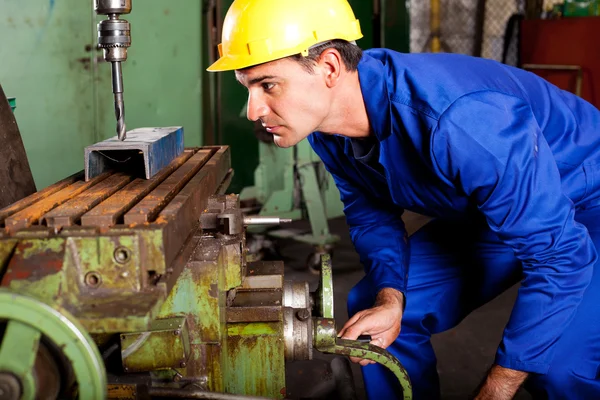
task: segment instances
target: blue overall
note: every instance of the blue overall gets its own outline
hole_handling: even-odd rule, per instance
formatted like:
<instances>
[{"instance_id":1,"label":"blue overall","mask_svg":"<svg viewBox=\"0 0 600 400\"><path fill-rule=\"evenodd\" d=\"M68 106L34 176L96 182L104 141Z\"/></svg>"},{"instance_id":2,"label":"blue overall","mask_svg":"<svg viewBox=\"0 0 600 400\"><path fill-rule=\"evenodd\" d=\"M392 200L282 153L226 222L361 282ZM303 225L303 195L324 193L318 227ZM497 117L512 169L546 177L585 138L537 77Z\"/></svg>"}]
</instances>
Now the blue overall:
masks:
<instances>
[{"instance_id":1,"label":"blue overall","mask_svg":"<svg viewBox=\"0 0 600 400\"><path fill-rule=\"evenodd\" d=\"M389 287L402 291L407 299L399 337L388 349L404 364L413 382L414 399L439 399L436 359L430 341L431 334L452 328L474 309L486 303L520 280L518 297L496 354L495 364L531 373L527 386L536 396L553 399L600 399L600 268L595 268L600 235L600 112L588 103L552 85L533 74L489 60L449 54L402 54L380 49L366 51L357 70L372 131L376 157L367 162L355 153L354 139L315 132L308 139L333 176L340 192L353 242L367 273L348 296L349 314L372 307L378 290ZM400 395L394 377L377 364L363 368L367 393L371 399L392 399ZM408 239L401 218L404 208L436 218Z\"/></svg>"}]
</instances>

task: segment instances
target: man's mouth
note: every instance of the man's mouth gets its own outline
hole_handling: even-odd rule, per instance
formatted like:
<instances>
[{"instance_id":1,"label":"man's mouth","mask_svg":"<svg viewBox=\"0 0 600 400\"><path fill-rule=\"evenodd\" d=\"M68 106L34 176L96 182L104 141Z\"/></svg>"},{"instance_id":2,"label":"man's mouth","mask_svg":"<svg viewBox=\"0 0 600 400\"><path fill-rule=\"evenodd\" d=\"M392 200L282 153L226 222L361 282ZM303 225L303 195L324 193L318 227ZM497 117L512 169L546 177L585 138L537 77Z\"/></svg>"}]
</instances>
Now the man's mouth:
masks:
<instances>
[{"instance_id":1,"label":"man's mouth","mask_svg":"<svg viewBox=\"0 0 600 400\"><path fill-rule=\"evenodd\" d=\"M275 125L271 126L267 125L263 125L267 132L272 133L276 133L280 126Z\"/></svg>"}]
</instances>

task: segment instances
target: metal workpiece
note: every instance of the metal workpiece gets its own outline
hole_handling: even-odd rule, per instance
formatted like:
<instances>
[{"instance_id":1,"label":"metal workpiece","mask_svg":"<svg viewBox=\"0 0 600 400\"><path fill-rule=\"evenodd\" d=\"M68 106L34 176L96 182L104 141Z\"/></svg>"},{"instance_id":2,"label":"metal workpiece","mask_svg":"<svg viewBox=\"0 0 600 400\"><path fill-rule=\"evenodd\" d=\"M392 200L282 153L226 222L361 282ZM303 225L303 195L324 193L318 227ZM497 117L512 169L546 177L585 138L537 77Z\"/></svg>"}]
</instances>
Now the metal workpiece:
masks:
<instances>
[{"instance_id":1,"label":"metal workpiece","mask_svg":"<svg viewBox=\"0 0 600 400\"><path fill-rule=\"evenodd\" d=\"M118 171L124 171L132 175L144 176L146 179L150 179L180 155L184 149L183 127L153 127L151 128L138 128L128 132L128 140L123 142L117 136L86 147L84 152L85 170L85 177L87 181L109 170Z\"/></svg>"}]
</instances>

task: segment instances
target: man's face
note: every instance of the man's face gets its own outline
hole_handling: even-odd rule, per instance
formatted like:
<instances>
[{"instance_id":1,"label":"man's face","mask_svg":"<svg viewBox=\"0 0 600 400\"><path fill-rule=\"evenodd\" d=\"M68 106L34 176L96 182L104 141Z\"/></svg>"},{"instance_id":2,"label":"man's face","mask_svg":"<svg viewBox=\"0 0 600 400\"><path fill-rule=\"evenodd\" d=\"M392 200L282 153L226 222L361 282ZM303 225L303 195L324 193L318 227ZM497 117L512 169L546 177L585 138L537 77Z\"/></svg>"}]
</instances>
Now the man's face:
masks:
<instances>
[{"instance_id":1,"label":"man's face","mask_svg":"<svg viewBox=\"0 0 600 400\"><path fill-rule=\"evenodd\" d=\"M318 129L329 113L330 101L321 66L315 66L314 74L310 74L298 63L293 60L285 58L246 69L236 71L236 79L249 90L247 116L250 121L260 120L268 132L272 134L276 145L283 148L293 146Z\"/></svg>"}]
</instances>

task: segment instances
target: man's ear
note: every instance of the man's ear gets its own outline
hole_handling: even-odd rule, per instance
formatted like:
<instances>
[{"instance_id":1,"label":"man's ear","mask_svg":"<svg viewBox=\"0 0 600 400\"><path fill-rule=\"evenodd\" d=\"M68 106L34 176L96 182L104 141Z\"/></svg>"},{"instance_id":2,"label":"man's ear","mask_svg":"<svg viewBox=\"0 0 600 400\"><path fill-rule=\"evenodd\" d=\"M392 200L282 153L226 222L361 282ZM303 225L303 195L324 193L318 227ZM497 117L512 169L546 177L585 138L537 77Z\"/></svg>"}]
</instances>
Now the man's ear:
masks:
<instances>
[{"instance_id":1,"label":"man's ear","mask_svg":"<svg viewBox=\"0 0 600 400\"><path fill-rule=\"evenodd\" d=\"M336 86L339 81L341 75L345 69L341 56L338 50L332 48L328 48L323 51L320 56L318 63L325 79L325 82L328 87L332 87Z\"/></svg>"}]
</instances>

